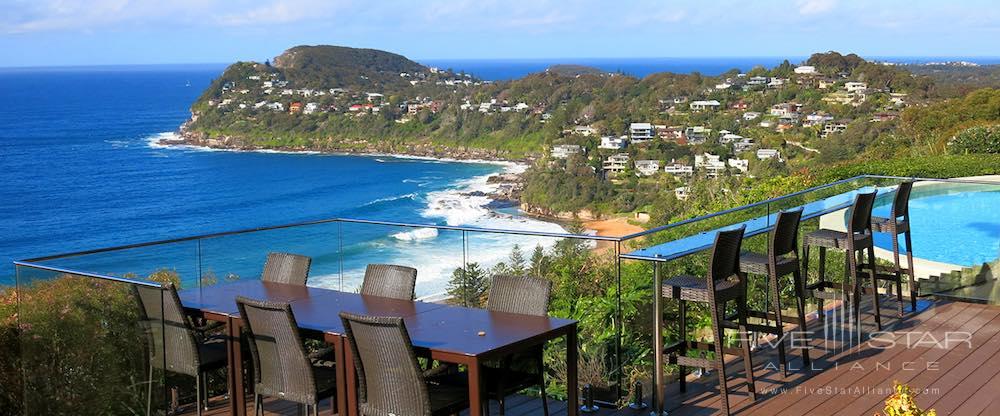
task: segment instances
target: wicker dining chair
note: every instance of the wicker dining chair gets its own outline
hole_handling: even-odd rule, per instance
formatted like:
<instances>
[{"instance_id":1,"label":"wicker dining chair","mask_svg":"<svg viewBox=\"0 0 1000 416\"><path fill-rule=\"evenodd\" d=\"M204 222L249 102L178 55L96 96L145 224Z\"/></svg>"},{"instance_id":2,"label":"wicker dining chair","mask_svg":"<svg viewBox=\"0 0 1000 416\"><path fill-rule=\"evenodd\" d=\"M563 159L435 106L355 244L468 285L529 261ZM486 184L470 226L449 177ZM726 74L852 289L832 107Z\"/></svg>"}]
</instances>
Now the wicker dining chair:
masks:
<instances>
[{"instance_id":1,"label":"wicker dining chair","mask_svg":"<svg viewBox=\"0 0 1000 416\"><path fill-rule=\"evenodd\" d=\"M527 388L537 386L540 390L544 415L548 416L549 412L545 387L543 352L543 347L539 346L528 351L507 356L496 362L487 362L484 366L486 389L489 399L498 401L500 416L506 415L505 397ZM538 316L547 316L552 286L552 281L538 278L504 275L493 277L489 291L486 309L491 311ZM487 402L486 415L489 408Z\"/></svg>"},{"instance_id":2,"label":"wicker dining chair","mask_svg":"<svg viewBox=\"0 0 1000 416\"><path fill-rule=\"evenodd\" d=\"M147 397L147 416L151 413L152 402L153 374L154 369L195 377L196 414L201 415L203 410L208 408L208 389L206 383L206 372L226 367L227 363L227 355L225 339L217 336L201 337L193 328L187 319L175 287L169 284L159 287L140 285L132 285L133 296L138 305L140 323L146 334L149 352L149 375Z\"/></svg>"},{"instance_id":3,"label":"wicker dining chair","mask_svg":"<svg viewBox=\"0 0 1000 416\"><path fill-rule=\"evenodd\" d=\"M344 324L358 378L358 409L361 416L426 416L455 414L468 407L468 382L462 374L450 374L426 377L419 365L408 333L402 318L364 316L341 312L340 316Z\"/></svg>"},{"instance_id":4,"label":"wicker dining chair","mask_svg":"<svg viewBox=\"0 0 1000 416\"><path fill-rule=\"evenodd\" d=\"M767 255L751 252L742 253L740 257L740 269L745 275L754 274L767 276L767 296L770 300L771 310L758 311L748 310L749 316L766 320L763 325L750 325L750 330L774 334L777 338L780 369L784 375L788 376L788 369L785 348L783 327L785 323L798 324L799 332L806 337L802 352L804 368L811 367L805 316L805 291L801 277L800 262L798 254L798 236L802 213L802 209L779 212L773 229L769 234ZM792 274L797 311L797 317L785 317L782 313L781 298L782 286L779 278ZM790 341L791 346L804 344ZM774 324L769 323L773 320Z\"/></svg>"},{"instance_id":5,"label":"wicker dining chair","mask_svg":"<svg viewBox=\"0 0 1000 416\"><path fill-rule=\"evenodd\" d=\"M241 296L236 298L245 331L249 340L249 347L252 357L255 416L263 413L263 396L271 397L298 403L305 413L319 414L319 403L322 398L331 397L333 407L336 402L336 371L333 366L323 365L314 365L306 351L294 316L289 303L249 299Z\"/></svg>"},{"instance_id":6,"label":"wicker dining chair","mask_svg":"<svg viewBox=\"0 0 1000 416\"><path fill-rule=\"evenodd\" d=\"M852 315L859 338L861 333L860 304L862 282L859 277L859 271L864 271L870 274L872 289L873 313L878 330L882 329L880 313L878 287L875 274L875 257L871 214L876 196L876 192L858 193L851 207L846 232L822 228L806 235L803 240L803 257L802 261L803 275L808 277L809 255L811 247L819 247L818 281L805 287L817 300L819 317L824 315L823 304L825 299L840 300L848 300L852 308ZM825 271L826 249L844 250L846 272L845 280L841 285L826 280ZM859 264L858 256L865 252L868 256L868 270L864 270Z\"/></svg>"},{"instance_id":7,"label":"wicker dining chair","mask_svg":"<svg viewBox=\"0 0 1000 416\"><path fill-rule=\"evenodd\" d=\"M382 264L369 264L366 269L360 293L364 295L370 295L405 300L413 300L415 297L415 288L417 273L415 268L400 265Z\"/></svg>"},{"instance_id":8,"label":"wicker dining chair","mask_svg":"<svg viewBox=\"0 0 1000 416\"><path fill-rule=\"evenodd\" d=\"M903 317L902 280L902 273L907 274L908 280L911 311L916 311L917 305L918 288L914 270L914 261L912 251L912 245L909 206L910 196L914 182L909 180L898 184L890 213L890 218L872 216L872 226L875 232L886 233L890 235L892 242L892 248L894 264L887 273L880 269L878 275L879 279L895 283L895 287L897 294L897 311L899 316ZM907 267L901 267L899 235L903 234L906 247Z\"/></svg>"},{"instance_id":9,"label":"wicker dining chair","mask_svg":"<svg viewBox=\"0 0 1000 416\"><path fill-rule=\"evenodd\" d=\"M745 225L736 229L717 232L710 257L707 277L682 275L663 280L661 294L664 298L675 299L679 302L679 342L664 348L663 354L668 356L669 363L678 365L680 369L679 383L681 392L686 392L685 367L716 368L719 379L719 386L725 414L730 414L724 355L741 355L744 364L747 385L751 400L757 401L748 334L747 313L746 277L740 271L739 260ZM710 312L714 340L712 345L687 340L687 308L685 304L690 301L706 303ZM724 332L726 328L739 330L741 349L724 347ZM726 318L725 307L728 301L735 301L737 310L736 323ZM714 352L714 359L704 358L704 353ZM698 357L692 357L687 354L692 351L698 352Z\"/></svg>"},{"instance_id":10,"label":"wicker dining chair","mask_svg":"<svg viewBox=\"0 0 1000 416\"><path fill-rule=\"evenodd\" d=\"M311 258L306 256L288 253L273 252L268 254L264 267L261 280L268 282L282 283L300 285L306 285L311 265Z\"/></svg>"}]
</instances>

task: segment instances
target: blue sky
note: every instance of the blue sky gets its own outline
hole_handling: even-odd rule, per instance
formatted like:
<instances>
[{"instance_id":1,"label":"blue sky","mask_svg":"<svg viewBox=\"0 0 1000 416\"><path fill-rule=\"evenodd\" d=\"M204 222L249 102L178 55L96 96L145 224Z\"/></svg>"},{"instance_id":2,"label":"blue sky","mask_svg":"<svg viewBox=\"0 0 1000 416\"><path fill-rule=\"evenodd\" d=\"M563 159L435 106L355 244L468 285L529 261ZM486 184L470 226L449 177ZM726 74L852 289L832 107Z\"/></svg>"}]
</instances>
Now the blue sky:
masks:
<instances>
[{"instance_id":1,"label":"blue sky","mask_svg":"<svg viewBox=\"0 0 1000 416\"><path fill-rule=\"evenodd\" d=\"M427 0L415 1L367 0L1 0L0 23L0 67L23 66L183 63L226 63L238 60L264 60L298 44L331 44L389 50L415 59L448 58L693 57L716 56L804 56L817 51L835 50L873 56L1000 56L1000 9L993 0L932 1L916 0L756 0L752 1L630 0Z\"/></svg>"}]
</instances>

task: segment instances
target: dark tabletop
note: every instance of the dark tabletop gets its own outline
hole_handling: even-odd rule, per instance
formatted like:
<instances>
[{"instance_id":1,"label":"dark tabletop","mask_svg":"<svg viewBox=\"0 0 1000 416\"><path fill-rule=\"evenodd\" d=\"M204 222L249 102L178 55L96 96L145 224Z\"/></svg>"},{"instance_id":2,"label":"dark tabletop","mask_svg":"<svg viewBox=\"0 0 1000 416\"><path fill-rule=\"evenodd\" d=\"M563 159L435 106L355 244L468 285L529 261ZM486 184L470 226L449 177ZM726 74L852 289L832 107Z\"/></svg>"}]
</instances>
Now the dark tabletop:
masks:
<instances>
[{"instance_id":1,"label":"dark tabletop","mask_svg":"<svg viewBox=\"0 0 1000 416\"><path fill-rule=\"evenodd\" d=\"M474 356L484 355L523 343L537 343L539 339L548 339L555 332L564 330L577 322L567 319L504 313L437 303L418 302L363 295L320 288L252 280L180 291L179 295L185 308L239 317L239 313L235 301L236 296L290 303L298 325L303 329L340 335L345 333L339 314L343 311L363 315L403 317L415 347Z\"/></svg>"}]
</instances>

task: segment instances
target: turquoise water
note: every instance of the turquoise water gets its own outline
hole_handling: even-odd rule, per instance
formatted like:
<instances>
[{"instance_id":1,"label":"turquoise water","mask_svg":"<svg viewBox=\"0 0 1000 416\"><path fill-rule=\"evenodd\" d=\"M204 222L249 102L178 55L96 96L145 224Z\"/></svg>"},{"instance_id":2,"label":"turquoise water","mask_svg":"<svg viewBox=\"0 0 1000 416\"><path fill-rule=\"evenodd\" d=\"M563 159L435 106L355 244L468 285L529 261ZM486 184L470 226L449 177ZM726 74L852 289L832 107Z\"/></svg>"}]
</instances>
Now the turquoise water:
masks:
<instances>
[{"instance_id":1,"label":"turquoise water","mask_svg":"<svg viewBox=\"0 0 1000 416\"><path fill-rule=\"evenodd\" d=\"M911 195L910 210L912 221L913 250L914 257L963 266L973 266L996 260L1000 254L1000 184L995 186L964 184L946 184L942 183L915 187ZM888 217L892 198L886 198L874 209L874 215ZM876 245L891 251L891 241L888 235L876 234Z\"/></svg>"}]
</instances>

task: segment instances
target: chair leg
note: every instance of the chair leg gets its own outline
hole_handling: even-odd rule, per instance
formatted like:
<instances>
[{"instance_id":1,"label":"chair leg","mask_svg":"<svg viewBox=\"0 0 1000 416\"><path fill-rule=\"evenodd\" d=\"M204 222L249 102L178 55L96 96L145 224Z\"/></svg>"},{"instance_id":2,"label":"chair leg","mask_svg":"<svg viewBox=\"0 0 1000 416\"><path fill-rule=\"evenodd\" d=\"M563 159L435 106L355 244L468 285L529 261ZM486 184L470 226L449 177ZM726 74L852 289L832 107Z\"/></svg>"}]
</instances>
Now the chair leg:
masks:
<instances>
[{"instance_id":1,"label":"chair leg","mask_svg":"<svg viewBox=\"0 0 1000 416\"><path fill-rule=\"evenodd\" d=\"M739 318L739 329L743 354L743 360L745 369L747 386L752 402L757 400L753 370L753 366L750 347L749 336L747 328L747 298L741 298L737 306ZM783 358L783 351L783 343L778 345ZM787 366L783 364L782 366L787 369ZM784 358L780 359L784 362ZM779 326L781 325L779 320Z\"/></svg>"},{"instance_id":2,"label":"chair leg","mask_svg":"<svg viewBox=\"0 0 1000 416\"><path fill-rule=\"evenodd\" d=\"M260 395L255 392L254 395L254 416L261 416L263 411L262 407L263 407L262 401Z\"/></svg>"},{"instance_id":3,"label":"chair leg","mask_svg":"<svg viewBox=\"0 0 1000 416\"><path fill-rule=\"evenodd\" d=\"M850 280L846 283L851 291L850 300L851 298L852 317L856 331L858 340L860 341L861 335L860 302L861 291L860 290L861 285L857 273L857 262L856 253L851 245L845 252L845 259L846 267L845 280Z\"/></svg>"},{"instance_id":4,"label":"chair leg","mask_svg":"<svg viewBox=\"0 0 1000 416\"><path fill-rule=\"evenodd\" d=\"M903 308L902 285L902 270L900 260L900 250L898 234L897 234L894 228L891 232L892 236L892 244L894 263L894 272L897 296L897 309L898 317L902 318L904 314Z\"/></svg>"},{"instance_id":5,"label":"chair leg","mask_svg":"<svg viewBox=\"0 0 1000 416\"><path fill-rule=\"evenodd\" d=\"M800 266L801 274L799 275L801 280L801 286L803 289L802 293L805 294L805 287L808 283L808 273L810 250L810 245L803 245L802 250L803 257L800 260ZM812 298L812 292L808 295ZM805 299L803 297L803 302Z\"/></svg>"},{"instance_id":6,"label":"chair leg","mask_svg":"<svg viewBox=\"0 0 1000 416\"><path fill-rule=\"evenodd\" d=\"M549 416L549 411L547 403L546 385L545 381L544 366L544 357L540 354L538 355L539 383L540 393L542 402L543 412L543 416Z\"/></svg>"},{"instance_id":7,"label":"chair leg","mask_svg":"<svg viewBox=\"0 0 1000 416\"><path fill-rule=\"evenodd\" d=\"M872 285L872 297L875 319L878 331L882 331L880 304L880 296L878 292L878 288L879 286L876 271L876 263L874 251L874 245L867 247L868 265L870 269L870 278Z\"/></svg>"},{"instance_id":8,"label":"chair leg","mask_svg":"<svg viewBox=\"0 0 1000 416\"><path fill-rule=\"evenodd\" d=\"M150 363L149 370L147 393L147 406L146 415L149 416L151 415L152 396L153 384L153 373L154 369L151 361Z\"/></svg>"},{"instance_id":9,"label":"chair leg","mask_svg":"<svg viewBox=\"0 0 1000 416\"><path fill-rule=\"evenodd\" d=\"M825 284L826 255L827 249L823 246L819 247L818 270L818 280L820 284ZM824 299L819 297L817 301L818 309L818 316L822 318L825 314L824 307ZM820 286L819 291L825 291L825 287Z\"/></svg>"},{"instance_id":10,"label":"chair leg","mask_svg":"<svg viewBox=\"0 0 1000 416\"><path fill-rule=\"evenodd\" d=\"M789 375L786 355L785 350L785 342L783 328L784 322L781 313L780 292L778 288L778 280L775 270L769 270L769 278L770 294L773 299L772 304L776 319L776 324L775 329L778 342L778 351L781 370L782 374L786 377ZM742 322L745 324L745 314Z\"/></svg>"},{"instance_id":11,"label":"chair leg","mask_svg":"<svg viewBox=\"0 0 1000 416\"><path fill-rule=\"evenodd\" d=\"M715 358L719 382L719 387L722 398L724 414L729 415L730 413L725 366L723 347L724 343L724 330L720 323L722 317L719 315L724 313L724 305L718 305L714 304L710 306L712 317L712 325L715 338Z\"/></svg>"},{"instance_id":12,"label":"chair leg","mask_svg":"<svg viewBox=\"0 0 1000 416\"><path fill-rule=\"evenodd\" d=\"M686 354L686 326L687 328L686 319L686 300L679 300L678 306L679 324L679 335L681 342L685 342L681 348L681 354ZM686 367L682 365L678 365L679 375L679 389L682 393L686 392Z\"/></svg>"},{"instance_id":13,"label":"chair leg","mask_svg":"<svg viewBox=\"0 0 1000 416\"><path fill-rule=\"evenodd\" d=\"M911 312L915 312L917 308L917 294L915 272L915 267L912 252L911 232L908 228L904 234L904 238L907 250L908 267L907 268L909 280L909 285L911 308Z\"/></svg>"},{"instance_id":14,"label":"chair leg","mask_svg":"<svg viewBox=\"0 0 1000 416\"><path fill-rule=\"evenodd\" d=\"M804 285L798 270L796 270L793 275L797 300L796 300L799 325L798 331L805 339L807 347L802 349L803 360L804 366L811 367L811 363L809 353L809 342L808 329L805 317L805 300Z\"/></svg>"},{"instance_id":15,"label":"chair leg","mask_svg":"<svg viewBox=\"0 0 1000 416\"><path fill-rule=\"evenodd\" d=\"M202 392L201 394L202 384L202 378L199 374L196 378L196 412L197 416L201 416L203 411L201 400Z\"/></svg>"}]
</instances>

